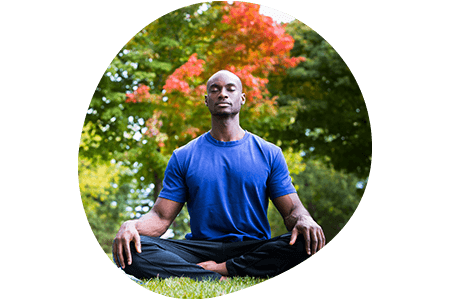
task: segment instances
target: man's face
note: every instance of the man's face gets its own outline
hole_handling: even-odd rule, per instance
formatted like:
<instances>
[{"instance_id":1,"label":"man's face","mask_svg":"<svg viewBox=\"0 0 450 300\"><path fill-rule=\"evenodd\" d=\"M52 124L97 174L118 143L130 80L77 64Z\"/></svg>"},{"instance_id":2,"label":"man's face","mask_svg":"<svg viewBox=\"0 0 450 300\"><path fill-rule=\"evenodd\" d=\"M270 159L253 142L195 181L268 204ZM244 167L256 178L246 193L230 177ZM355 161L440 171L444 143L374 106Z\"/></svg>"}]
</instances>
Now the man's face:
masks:
<instances>
[{"instance_id":1,"label":"man's face","mask_svg":"<svg viewBox=\"0 0 450 300\"><path fill-rule=\"evenodd\" d=\"M242 86L238 77L229 72L218 72L209 79L207 86L207 94L205 97L205 103L208 107L212 115L219 116L224 116L235 115L239 113L241 105L245 103L245 94L242 93Z\"/></svg>"}]
</instances>

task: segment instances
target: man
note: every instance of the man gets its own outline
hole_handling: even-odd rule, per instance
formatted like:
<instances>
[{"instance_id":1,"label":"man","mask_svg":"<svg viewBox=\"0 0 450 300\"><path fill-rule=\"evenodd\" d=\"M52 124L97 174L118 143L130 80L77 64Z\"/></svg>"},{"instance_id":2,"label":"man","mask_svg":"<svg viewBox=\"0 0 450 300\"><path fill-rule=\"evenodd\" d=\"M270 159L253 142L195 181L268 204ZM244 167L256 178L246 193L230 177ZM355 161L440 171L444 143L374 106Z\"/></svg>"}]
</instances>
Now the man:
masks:
<instances>
[{"instance_id":1,"label":"man","mask_svg":"<svg viewBox=\"0 0 450 300\"><path fill-rule=\"evenodd\" d=\"M321 228L303 206L292 184L286 164L280 148L242 129L239 124L239 113L245 99L240 78L228 71L219 71L208 80L205 103L211 114L211 130L182 147L174 151L166 170L161 193L150 212L138 219L123 223L114 241L113 254L116 264L129 274L139 278L189 277L198 280L223 279L227 276L237 276L270 277L275 276L291 268L318 251L325 245L325 237ZM168 229L186 201L189 212L192 232L186 235L186 240L167 240L158 238ZM268 198L270 198L282 216L289 233L271 239L269 224L267 218Z\"/></svg>"}]
</instances>

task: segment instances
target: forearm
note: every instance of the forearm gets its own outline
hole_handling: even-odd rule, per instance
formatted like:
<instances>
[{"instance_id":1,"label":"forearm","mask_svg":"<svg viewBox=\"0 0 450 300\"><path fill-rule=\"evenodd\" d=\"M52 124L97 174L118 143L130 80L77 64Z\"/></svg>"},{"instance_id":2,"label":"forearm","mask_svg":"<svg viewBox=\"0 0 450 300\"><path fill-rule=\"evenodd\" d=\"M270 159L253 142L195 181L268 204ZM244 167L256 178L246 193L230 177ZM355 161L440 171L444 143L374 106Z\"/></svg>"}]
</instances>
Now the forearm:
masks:
<instances>
[{"instance_id":1,"label":"forearm","mask_svg":"<svg viewBox=\"0 0 450 300\"><path fill-rule=\"evenodd\" d=\"M297 215L301 217L311 217L310 213L309 213L300 201L299 202L298 206L295 207L292 212L293 215Z\"/></svg>"},{"instance_id":2,"label":"forearm","mask_svg":"<svg viewBox=\"0 0 450 300\"><path fill-rule=\"evenodd\" d=\"M286 195L278 198L273 201L276 207L282 216L286 227L290 232L298 221L307 218L311 218L311 216L301 202L297 194L293 192L293 194Z\"/></svg>"},{"instance_id":3,"label":"forearm","mask_svg":"<svg viewBox=\"0 0 450 300\"><path fill-rule=\"evenodd\" d=\"M140 219L131 221L130 225L134 225L139 234L154 237L158 237L164 234L183 207L183 203L180 203L162 198L158 198L152 209L146 214L141 217Z\"/></svg>"},{"instance_id":4,"label":"forearm","mask_svg":"<svg viewBox=\"0 0 450 300\"><path fill-rule=\"evenodd\" d=\"M127 221L126 223L130 223L130 225L134 225L139 234L142 235L154 237L158 237L164 234L170 226L171 222L167 220L162 219L159 215L152 210L146 214L139 219Z\"/></svg>"}]
</instances>

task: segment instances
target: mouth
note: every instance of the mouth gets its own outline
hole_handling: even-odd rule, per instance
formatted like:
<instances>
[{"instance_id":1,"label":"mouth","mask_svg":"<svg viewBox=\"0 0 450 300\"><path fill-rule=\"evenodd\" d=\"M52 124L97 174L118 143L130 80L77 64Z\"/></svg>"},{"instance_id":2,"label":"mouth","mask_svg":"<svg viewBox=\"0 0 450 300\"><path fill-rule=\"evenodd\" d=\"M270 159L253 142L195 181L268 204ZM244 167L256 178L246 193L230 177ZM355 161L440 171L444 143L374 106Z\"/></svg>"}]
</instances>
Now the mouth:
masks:
<instances>
[{"instance_id":1,"label":"mouth","mask_svg":"<svg viewBox=\"0 0 450 300\"><path fill-rule=\"evenodd\" d=\"M225 102L219 102L221 103L217 103L216 106L222 107L231 106L231 103Z\"/></svg>"}]
</instances>

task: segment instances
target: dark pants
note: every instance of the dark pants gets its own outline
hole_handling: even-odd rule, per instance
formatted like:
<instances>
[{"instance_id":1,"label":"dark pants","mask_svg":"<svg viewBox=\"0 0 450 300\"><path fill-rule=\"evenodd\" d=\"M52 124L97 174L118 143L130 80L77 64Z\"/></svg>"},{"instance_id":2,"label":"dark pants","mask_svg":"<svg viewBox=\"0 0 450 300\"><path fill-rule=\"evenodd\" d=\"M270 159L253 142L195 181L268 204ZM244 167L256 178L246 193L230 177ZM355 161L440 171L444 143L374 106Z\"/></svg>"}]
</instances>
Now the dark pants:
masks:
<instances>
[{"instance_id":1,"label":"dark pants","mask_svg":"<svg viewBox=\"0 0 450 300\"><path fill-rule=\"evenodd\" d=\"M141 236L141 253L136 253L134 243L131 243L132 257L132 264L125 267L124 271L129 274L141 279L177 277L187 277L198 280L214 280L222 278L220 274L206 270L195 264L211 260L217 263L225 262L229 276L273 277L295 266L309 257L305 250L304 242L301 234L294 245L289 245L291 233L288 233L268 240L256 241L230 242L226 243L219 242L190 240L169 240L145 236Z\"/></svg>"}]
</instances>

